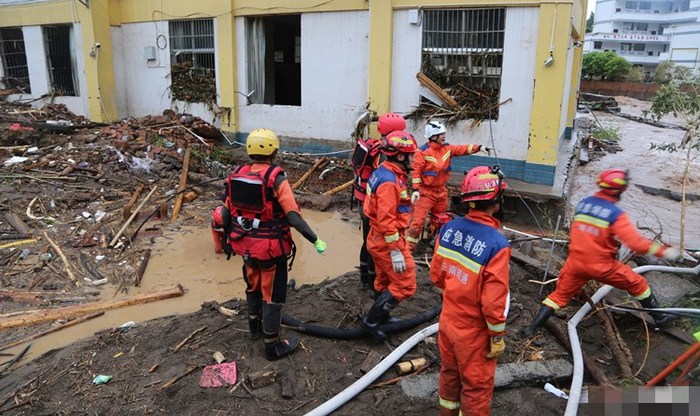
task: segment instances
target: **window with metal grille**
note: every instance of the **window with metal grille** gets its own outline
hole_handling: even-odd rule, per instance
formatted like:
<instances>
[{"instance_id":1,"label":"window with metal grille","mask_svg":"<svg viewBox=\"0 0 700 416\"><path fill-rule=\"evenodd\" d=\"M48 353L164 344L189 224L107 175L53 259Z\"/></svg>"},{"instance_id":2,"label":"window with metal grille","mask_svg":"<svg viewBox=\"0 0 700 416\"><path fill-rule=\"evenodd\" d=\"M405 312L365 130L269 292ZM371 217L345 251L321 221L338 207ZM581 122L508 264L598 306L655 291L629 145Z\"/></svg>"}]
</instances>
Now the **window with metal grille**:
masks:
<instances>
[{"instance_id":1,"label":"window with metal grille","mask_svg":"<svg viewBox=\"0 0 700 416\"><path fill-rule=\"evenodd\" d=\"M463 118L498 118L498 103L501 81L506 12L504 8L489 8L487 9L455 9L425 10L423 15L422 70L426 75L441 87L447 90L465 109Z\"/></svg>"},{"instance_id":2,"label":"window with metal grille","mask_svg":"<svg viewBox=\"0 0 700 416\"><path fill-rule=\"evenodd\" d=\"M0 62L2 66L2 72L0 72L0 82L5 88L17 90L18 92L27 94L31 92L23 33L21 28L0 28Z\"/></svg>"},{"instance_id":3,"label":"window with metal grille","mask_svg":"<svg viewBox=\"0 0 700 416\"><path fill-rule=\"evenodd\" d=\"M43 32L51 92L64 96L77 96L78 94L76 75L74 69L74 55L71 46L72 29L70 25L56 25L42 27Z\"/></svg>"},{"instance_id":4,"label":"window with metal grille","mask_svg":"<svg viewBox=\"0 0 700 416\"><path fill-rule=\"evenodd\" d=\"M215 39L212 19L195 19L197 20L169 21L171 65L171 92L174 99L186 101L210 103L216 101L215 60Z\"/></svg>"}]
</instances>

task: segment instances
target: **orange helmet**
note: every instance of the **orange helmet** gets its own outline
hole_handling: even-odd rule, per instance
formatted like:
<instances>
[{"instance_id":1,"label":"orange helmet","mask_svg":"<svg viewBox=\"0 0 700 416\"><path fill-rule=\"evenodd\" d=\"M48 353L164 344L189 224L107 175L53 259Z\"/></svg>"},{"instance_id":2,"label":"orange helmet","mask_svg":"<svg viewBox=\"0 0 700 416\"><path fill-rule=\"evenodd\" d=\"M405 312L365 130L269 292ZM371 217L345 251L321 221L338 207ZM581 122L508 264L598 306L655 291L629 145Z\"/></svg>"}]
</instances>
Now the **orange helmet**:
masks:
<instances>
[{"instance_id":1,"label":"orange helmet","mask_svg":"<svg viewBox=\"0 0 700 416\"><path fill-rule=\"evenodd\" d=\"M386 113L379 117L377 125L377 131L383 136L387 136L390 132L404 130L406 127L406 123L404 118L400 114L394 113Z\"/></svg>"},{"instance_id":2,"label":"orange helmet","mask_svg":"<svg viewBox=\"0 0 700 416\"><path fill-rule=\"evenodd\" d=\"M498 168L499 167L492 168L485 166L479 166L470 170L464 177L461 187L462 202L486 200L495 200L507 186Z\"/></svg>"},{"instance_id":3,"label":"orange helmet","mask_svg":"<svg viewBox=\"0 0 700 416\"><path fill-rule=\"evenodd\" d=\"M609 169L602 172L599 176L597 184L604 193L615 196L620 194L627 189L630 178L628 169Z\"/></svg>"},{"instance_id":4,"label":"orange helmet","mask_svg":"<svg viewBox=\"0 0 700 416\"><path fill-rule=\"evenodd\" d=\"M388 156L394 156L400 153L412 154L419 148L414 137L409 133L405 131L392 131L387 136L383 144L381 151Z\"/></svg>"}]
</instances>

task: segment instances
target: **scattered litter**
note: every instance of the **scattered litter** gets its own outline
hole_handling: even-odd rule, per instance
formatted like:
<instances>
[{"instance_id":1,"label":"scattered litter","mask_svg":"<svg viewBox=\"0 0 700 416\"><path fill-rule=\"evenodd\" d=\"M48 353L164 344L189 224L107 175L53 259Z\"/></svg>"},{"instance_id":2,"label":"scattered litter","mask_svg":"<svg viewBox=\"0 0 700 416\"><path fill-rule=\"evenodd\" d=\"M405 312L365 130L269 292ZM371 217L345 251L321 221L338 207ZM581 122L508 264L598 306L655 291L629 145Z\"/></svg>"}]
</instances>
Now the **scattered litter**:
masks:
<instances>
[{"instance_id":1,"label":"scattered litter","mask_svg":"<svg viewBox=\"0 0 700 416\"><path fill-rule=\"evenodd\" d=\"M103 255L97 255L96 257L95 255L95 260L98 261L104 260L103 259L107 256Z\"/></svg>"},{"instance_id":2,"label":"scattered litter","mask_svg":"<svg viewBox=\"0 0 700 416\"><path fill-rule=\"evenodd\" d=\"M3 163L4 166L10 166L16 164L22 163L30 159L28 157L14 156L9 159L5 160Z\"/></svg>"},{"instance_id":3,"label":"scattered litter","mask_svg":"<svg viewBox=\"0 0 700 416\"><path fill-rule=\"evenodd\" d=\"M128 331L136 325L134 321L128 321L118 327L123 331L121 332L126 332Z\"/></svg>"},{"instance_id":4,"label":"scattered litter","mask_svg":"<svg viewBox=\"0 0 700 416\"><path fill-rule=\"evenodd\" d=\"M97 375L92 381L92 383L97 385L102 384L104 384L108 382L112 379L112 376L110 375Z\"/></svg>"},{"instance_id":5,"label":"scattered litter","mask_svg":"<svg viewBox=\"0 0 700 416\"><path fill-rule=\"evenodd\" d=\"M554 395L563 399L569 399L569 396L561 390L555 387L551 384L547 382L544 386L544 390Z\"/></svg>"},{"instance_id":6,"label":"scattered litter","mask_svg":"<svg viewBox=\"0 0 700 416\"><path fill-rule=\"evenodd\" d=\"M209 388L224 387L236 384L237 379L236 362L230 362L228 363L215 364L205 367L202 372L199 382L199 386L205 388Z\"/></svg>"}]
</instances>

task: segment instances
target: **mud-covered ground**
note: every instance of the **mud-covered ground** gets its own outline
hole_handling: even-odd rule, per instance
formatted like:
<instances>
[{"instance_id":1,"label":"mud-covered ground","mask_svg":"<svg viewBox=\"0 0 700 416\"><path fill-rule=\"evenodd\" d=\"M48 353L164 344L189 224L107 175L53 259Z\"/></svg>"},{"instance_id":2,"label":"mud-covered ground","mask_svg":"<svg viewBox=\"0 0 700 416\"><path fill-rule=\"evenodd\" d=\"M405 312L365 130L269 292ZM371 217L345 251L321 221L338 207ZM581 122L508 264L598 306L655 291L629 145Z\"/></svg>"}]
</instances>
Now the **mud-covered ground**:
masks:
<instances>
[{"instance_id":1,"label":"mud-covered ground","mask_svg":"<svg viewBox=\"0 0 700 416\"><path fill-rule=\"evenodd\" d=\"M392 334L387 343L377 343L360 332L357 339L331 339L300 332L301 348L289 357L272 363L265 359L262 341L248 340L245 302L234 298L223 306L235 312L231 317L220 312L215 304L204 304L199 312L142 322L128 330L110 329L19 366L11 364L12 356L0 357L0 413L18 415L89 414L277 414L302 415L317 407L361 377L368 357L384 357L418 330L438 321L432 318L414 328ZM80 253L89 253L88 261L102 254L106 258L93 267L112 283L132 285L142 257L162 226L157 215L146 221L146 216L164 204L171 215L182 166L183 153L146 134L126 139L102 135L90 130L68 135L33 134L19 141L16 135L4 139L2 146L38 145L39 154L20 164L0 166L1 216L14 212L25 221L37 243L0 251L1 283L0 322L3 344L46 329L50 324L6 329L1 324L23 311L64 306L56 294L94 300L105 298L98 287L74 285L56 251L47 241L47 235L62 249L78 278L97 279L81 261ZM665 333L646 331L641 319L628 315L613 314L617 330L631 354L630 368L635 378L624 378L599 314L593 314L579 327L584 350L614 386L634 386L648 381L688 347ZM358 333L358 318L370 308L372 298L360 288L358 272L351 272L316 285L290 289L284 313L302 323ZM439 373L439 356L434 335L415 346L400 361L422 357L430 364L418 374L400 376L392 368L334 413L341 415L438 414L436 387L421 397L408 396L401 384L409 379ZM546 329L530 340L519 339L518 330L529 323L545 293L538 294L540 286L528 280L542 280L542 274L511 261L511 309L507 329L507 349L499 364L541 360L571 359L566 349ZM493 415L561 415L567 403L542 390L543 380L532 380L496 390L492 406ZM320 179L318 170L296 193L301 205L308 208L339 210L355 216L348 208L349 190L330 196L318 195L350 180L352 176L344 160L332 160L338 167ZM187 183L199 197L183 204L178 221L184 225L196 218L207 217L222 185L202 159L193 158ZM437 307L441 298L428 279L429 248L424 243L417 257L419 286L415 296L398 307L394 316L408 319ZM146 187L138 202L156 184L159 188L144 214L138 215L133 223L144 223L143 231L128 230L133 239L113 248L104 243L112 240L124 221L123 209L140 183ZM198 382L204 367L215 363L212 354L218 351L237 366L238 382L231 387L201 388ZM278 159L293 184L307 172L318 157L283 155ZM513 242L514 248L544 264L549 247L545 242ZM552 321L561 328L585 300L577 299ZM147 154L156 160L149 172L135 172L134 165ZM566 391L571 381L568 376L546 380ZM229 163L245 161L244 152L226 150ZM271 384L254 388L260 372L270 372ZM98 385L91 383L96 375L111 375L111 381ZM566 252L557 252L551 267L557 271ZM18 233L3 219L0 231L6 234ZM37 294L31 301L16 295L23 292ZM690 327L686 320L673 324L682 330ZM36 197L31 216L26 215L27 206ZM112 148L116 145L127 158L123 161ZM297 332L293 327L285 326L284 336ZM94 219L98 211L107 213L100 222ZM1 160L7 160L14 152L6 150ZM597 383L587 374L586 384L592 386ZM213 154L217 144L204 148ZM596 288L586 287L588 295ZM64 164L75 167L69 172Z\"/></svg>"}]
</instances>

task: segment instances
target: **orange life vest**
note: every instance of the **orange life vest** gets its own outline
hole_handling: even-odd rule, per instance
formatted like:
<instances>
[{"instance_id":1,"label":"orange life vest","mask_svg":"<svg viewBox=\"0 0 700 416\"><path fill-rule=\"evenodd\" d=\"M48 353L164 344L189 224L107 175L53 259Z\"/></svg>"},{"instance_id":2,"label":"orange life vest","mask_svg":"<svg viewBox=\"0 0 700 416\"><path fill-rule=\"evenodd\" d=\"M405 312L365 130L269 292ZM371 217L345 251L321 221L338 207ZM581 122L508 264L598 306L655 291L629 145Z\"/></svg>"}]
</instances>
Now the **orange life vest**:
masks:
<instances>
[{"instance_id":1,"label":"orange life vest","mask_svg":"<svg viewBox=\"0 0 700 416\"><path fill-rule=\"evenodd\" d=\"M229 242L234 252L243 257L244 261L250 259L261 261L272 260L291 255L293 244L289 223L283 210L274 195L274 185L277 175L282 173L282 169L275 165L270 165L266 170L259 172L252 172L249 164L234 169L226 180L228 194L226 203L230 211L231 221L229 232Z\"/></svg>"}]
</instances>

